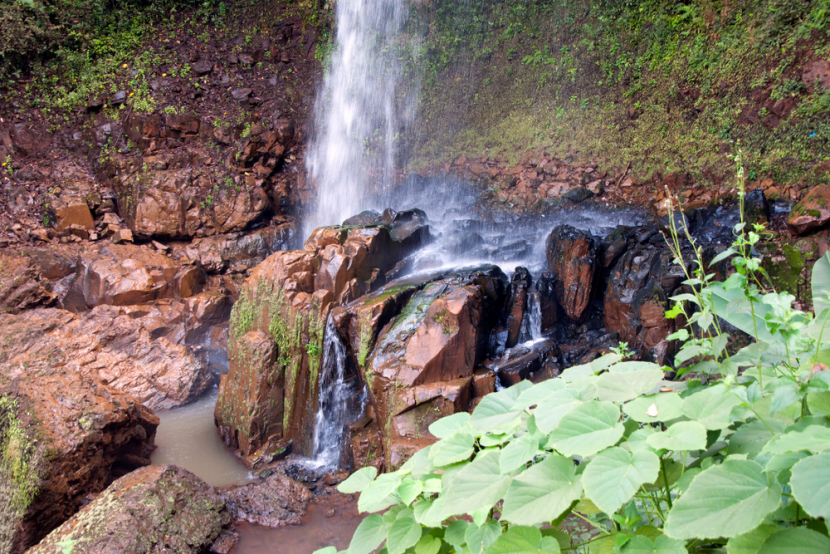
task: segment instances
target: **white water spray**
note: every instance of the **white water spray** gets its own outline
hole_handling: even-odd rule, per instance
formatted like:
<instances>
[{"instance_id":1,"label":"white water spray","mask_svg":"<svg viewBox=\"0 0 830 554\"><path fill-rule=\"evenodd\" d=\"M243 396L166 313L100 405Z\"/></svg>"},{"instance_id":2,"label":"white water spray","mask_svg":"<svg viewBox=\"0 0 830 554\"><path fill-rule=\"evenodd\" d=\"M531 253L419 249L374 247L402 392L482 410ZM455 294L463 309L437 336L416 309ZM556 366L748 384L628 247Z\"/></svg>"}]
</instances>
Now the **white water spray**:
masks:
<instances>
[{"instance_id":1,"label":"white water spray","mask_svg":"<svg viewBox=\"0 0 830 554\"><path fill-rule=\"evenodd\" d=\"M315 227L336 224L368 207L371 182L381 190L387 188L394 178L394 163L398 134L406 123L412 120L415 102L402 99L402 65L399 59L404 40L402 31L408 15L408 0L337 0L336 5L336 41L330 68L315 105L315 133L308 157L308 171L318 191L316 211L306 219L306 237ZM408 82L408 88L413 89L413 82Z\"/></svg>"}]
</instances>

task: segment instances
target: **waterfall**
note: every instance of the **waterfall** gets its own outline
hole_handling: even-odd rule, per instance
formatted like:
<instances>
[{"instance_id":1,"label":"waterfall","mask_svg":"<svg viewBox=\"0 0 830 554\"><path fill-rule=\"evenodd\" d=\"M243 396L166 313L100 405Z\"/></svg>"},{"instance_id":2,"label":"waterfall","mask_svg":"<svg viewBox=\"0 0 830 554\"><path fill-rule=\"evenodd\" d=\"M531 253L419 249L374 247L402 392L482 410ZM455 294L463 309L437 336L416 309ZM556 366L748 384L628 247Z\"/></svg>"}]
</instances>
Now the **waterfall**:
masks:
<instances>
[{"instance_id":1,"label":"waterfall","mask_svg":"<svg viewBox=\"0 0 830 554\"><path fill-rule=\"evenodd\" d=\"M336 5L336 40L329 69L316 102L314 134L307 159L307 167L318 192L316 211L306 221L306 235L318 226L336 224L366 208L371 183L377 183L381 189L388 188L394 176L396 143L402 125L414 117L415 94L410 94L408 102L400 99L402 78L401 50L405 43L402 32L408 16L408 0L337 0Z\"/></svg>"},{"instance_id":2,"label":"waterfall","mask_svg":"<svg viewBox=\"0 0 830 554\"><path fill-rule=\"evenodd\" d=\"M541 304L538 291L531 291L528 297L528 307L529 309L528 324L530 335L532 340L537 340L543 338L542 329L542 319Z\"/></svg>"},{"instance_id":3,"label":"waterfall","mask_svg":"<svg viewBox=\"0 0 830 554\"><path fill-rule=\"evenodd\" d=\"M346 378L346 351L334 324L333 318L329 314L324 334L322 362L319 377L319 406L315 420L313 455L315 465L326 467L338 467L347 423L355 396L353 388Z\"/></svg>"}]
</instances>

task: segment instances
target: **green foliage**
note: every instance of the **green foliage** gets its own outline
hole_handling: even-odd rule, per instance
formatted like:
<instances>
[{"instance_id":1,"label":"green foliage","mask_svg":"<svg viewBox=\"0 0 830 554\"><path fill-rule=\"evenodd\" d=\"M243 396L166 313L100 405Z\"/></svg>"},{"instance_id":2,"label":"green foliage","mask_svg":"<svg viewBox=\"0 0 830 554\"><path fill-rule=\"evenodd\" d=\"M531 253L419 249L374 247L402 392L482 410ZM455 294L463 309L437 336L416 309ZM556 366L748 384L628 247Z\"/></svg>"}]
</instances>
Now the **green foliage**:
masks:
<instances>
[{"instance_id":1,"label":"green foliage","mask_svg":"<svg viewBox=\"0 0 830 554\"><path fill-rule=\"evenodd\" d=\"M780 186L804 181L806 163L820 163L830 158L829 91L807 88L800 78L806 62L827 57L830 3L783 0L755 0L718 4L705 0L676 3L653 0L572 3L564 0L533 0L514 2L436 0L416 6L413 33L423 29L425 37L419 57L412 57L413 71L423 70L423 87L410 164L414 170L460 157L501 156L516 164L526 151L545 152L559 158L595 162L606 168L631 166L635 178L646 181L656 171L689 173L697 183L713 182L712 173L729 176L723 153L732 151L737 138L754 152L751 163L757 179L770 177ZM775 129L767 129L758 95L770 88L772 103L785 97L797 106Z\"/></svg>"},{"instance_id":2,"label":"green foliage","mask_svg":"<svg viewBox=\"0 0 830 554\"><path fill-rule=\"evenodd\" d=\"M12 507L20 514L24 513L40 490L40 478L34 461L35 447L34 439L18 417L18 401L12 396L0 396L0 475L9 480L13 483L13 493L10 499Z\"/></svg>"},{"instance_id":3,"label":"green foliage","mask_svg":"<svg viewBox=\"0 0 830 554\"><path fill-rule=\"evenodd\" d=\"M691 264L680 254L680 229L673 228L671 243L691 293L676 296L673 311L684 314L688 325L672 337L681 343L677 373L697 376L685 381L665 381L662 367L647 362L625 361L619 353L608 354L589 364L568 368L556 379L533 385L526 381L484 397L471 415L457 413L432 424L429 431L441 440L413 455L398 471L377 476L373 467L360 470L339 486L343 493L360 492L359 510L386 513L368 517L355 534L348 552L369 553L386 542L387 552L418 552L418 547L437 552L594 552L682 554L688 552L770 553L830 551L824 520L830 516L830 427L825 396L830 390L830 370L817 362L830 354L823 334L830 312L830 253L814 266L812 285L817 315L791 308L792 296L761 288L760 264L750 254L762 228L735 227L736 242L719 258L730 258L737 271L722 283L706 272L700 248L691 240L694 257ZM724 321L753 334L754 342L735 352L725 348ZM569 534L572 520L589 523L589 534ZM740 157L738 179L744 183Z\"/></svg>"}]
</instances>

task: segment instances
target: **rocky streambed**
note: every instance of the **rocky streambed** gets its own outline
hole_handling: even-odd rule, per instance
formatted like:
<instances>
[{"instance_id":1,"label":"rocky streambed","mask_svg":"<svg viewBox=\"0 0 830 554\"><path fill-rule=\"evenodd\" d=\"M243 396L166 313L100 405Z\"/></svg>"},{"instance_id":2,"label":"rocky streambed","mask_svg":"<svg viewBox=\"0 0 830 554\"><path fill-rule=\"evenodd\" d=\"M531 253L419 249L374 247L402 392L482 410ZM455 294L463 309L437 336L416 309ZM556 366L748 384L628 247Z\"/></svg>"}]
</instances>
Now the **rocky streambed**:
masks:
<instances>
[{"instance_id":1,"label":"rocky streambed","mask_svg":"<svg viewBox=\"0 0 830 554\"><path fill-rule=\"evenodd\" d=\"M674 351L666 338L676 326L664 316L669 297L682 291L684 277L673 265L661 231L666 222L641 209L613 208L590 201L530 218L481 209L474 191L459 184L433 178L411 196L400 195L401 210L366 211L338 225L314 230L300 249L286 250L284 242L251 252L246 273L211 273L209 261L177 256L175 248L194 250L195 242L165 250L154 244L70 244L5 256L12 269L0 319L0 429L3 435L1 551L59 552L70 543L76 552L231 551L255 552L282 541L300 541L283 529L266 535L259 529L299 524L349 535L359 519L345 499L336 501L333 488L344 476L337 468L395 469L418 449L436 440L427 429L439 417L473 409L485 394L520 381L555 378L565 367L591 360L625 341L636 357L669 364ZM720 209L689 212L690 229L710 260L729 243L735 213ZM261 231L224 239L237 252Z\"/></svg>"}]
</instances>

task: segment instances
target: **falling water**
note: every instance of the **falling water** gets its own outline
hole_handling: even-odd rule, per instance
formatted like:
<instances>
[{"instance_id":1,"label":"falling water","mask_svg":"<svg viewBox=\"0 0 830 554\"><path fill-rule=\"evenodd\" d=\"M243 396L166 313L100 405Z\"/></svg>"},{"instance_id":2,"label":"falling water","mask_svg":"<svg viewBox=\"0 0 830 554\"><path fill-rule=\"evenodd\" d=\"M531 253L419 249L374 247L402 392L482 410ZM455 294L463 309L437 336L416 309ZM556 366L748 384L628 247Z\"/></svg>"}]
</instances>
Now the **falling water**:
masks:
<instances>
[{"instance_id":1,"label":"falling water","mask_svg":"<svg viewBox=\"0 0 830 554\"><path fill-rule=\"evenodd\" d=\"M315 132L308 158L308 170L319 191L316 210L306 222L306 234L318 226L335 224L367 208L369 183L375 181L382 188L388 187L394 174L395 146L397 135L414 114L415 102L402 100L402 88L410 90L409 98L415 97L412 80L403 88L401 56L403 28L408 16L407 0L338 0L336 4L336 41L330 68L315 105Z\"/></svg>"},{"instance_id":2,"label":"falling water","mask_svg":"<svg viewBox=\"0 0 830 554\"><path fill-rule=\"evenodd\" d=\"M541 305L538 292L532 290L528 297L528 311L527 318L530 336L533 341L538 340L543 338L542 329L542 320Z\"/></svg>"},{"instance_id":3,"label":"falling water","mask_svg":"<svg viewBox=\"0 0 830 554\"><path fill-rule=\"evenodd\" d=\"M322 362L319 379L319 408L316 415L314 438L313 458L316 465L327 467L334 467L338 466L347 421L354 395L353 388L346 379L346 351L334 324L333 318L328 316L324 337Z\"/></svg>"}]
</instances>

